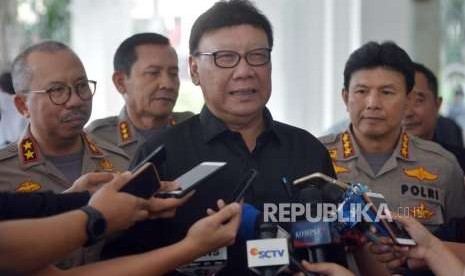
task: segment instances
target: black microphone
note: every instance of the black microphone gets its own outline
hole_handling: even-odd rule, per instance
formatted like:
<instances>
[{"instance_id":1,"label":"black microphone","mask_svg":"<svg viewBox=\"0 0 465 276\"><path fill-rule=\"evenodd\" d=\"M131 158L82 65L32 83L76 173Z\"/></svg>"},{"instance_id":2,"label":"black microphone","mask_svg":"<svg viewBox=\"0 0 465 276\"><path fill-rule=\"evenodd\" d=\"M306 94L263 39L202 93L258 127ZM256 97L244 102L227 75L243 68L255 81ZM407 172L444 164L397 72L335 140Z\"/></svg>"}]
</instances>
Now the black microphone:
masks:
<instances>
[{"instance_id":1,"label":"black microphone","mask_svg":"<svg viewBox=\"0 0 465 276\"><path fill-rule=\"evenodd\" d=\"M332 233L331 224L324 220L324 215L322 212L323 194L321 190L314 186L310 185L299 192L299 202L302 204L310 204L310 214L306 214L307 216L292 224L291 229L291 233L293 240L293 246L299 255L305 255L309 262L313 263L326 262L328 251L323 248L327 245L332 243Z\"/></svg>"},{"instance_id":2,"label":"black microphone","mask_svg":"<svg viewBox=\"0 0 465 276\"><path fill-rule=\"evenodd\" d=\"M258 239L275 239L277 236L277 231L278 229L276 224L275 223L267 222L263 222L260 216L257 222L257 235ZM271 276L275 275L280 267L281 266L267 266L259 269L261 275L266 276Z\"/></svg>"}]
</instances>

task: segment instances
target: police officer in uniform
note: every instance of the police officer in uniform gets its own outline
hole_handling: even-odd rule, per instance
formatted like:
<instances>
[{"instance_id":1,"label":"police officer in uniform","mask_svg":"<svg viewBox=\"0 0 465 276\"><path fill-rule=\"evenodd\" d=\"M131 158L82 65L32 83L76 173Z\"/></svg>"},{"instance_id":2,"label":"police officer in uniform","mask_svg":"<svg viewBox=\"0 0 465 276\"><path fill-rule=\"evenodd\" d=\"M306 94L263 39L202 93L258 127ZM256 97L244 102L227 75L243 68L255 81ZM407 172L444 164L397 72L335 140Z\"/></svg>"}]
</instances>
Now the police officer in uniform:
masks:
<instances>
[{"instance_id":1,"label":"police officer in uniform","mask_svg":"<svg viewBox=\"0 0 465 276\"><path fill-rule=\"evenodd\" d=\"M414 86L414 68L412 62L404 50L391 42L378 43L369 42L351 54L346 64L344 74L344 87L342 94L344 102L350 115L351 123L346 131L320 138L329 151L338 179L352 183L360 182L367 185L374 191L383 194L393 210L403 214L413 216L432 230L452 218L465 217L465 197L463 173L455 157L436 143L417 138L406 133L402 128L401 123L408 101L407 94Z\"/></svg>"},{"instance_id":2,"label":"police officer in uniform","mask_svg":"<svg viewBox=\"0 0 465 276\"><path fill-rule=\"evenodd\" d=\"M22 136L16 144L11 144L0 150L0 190L7 191L29 192L51 190L57 192L62 192L71 187L73 182L79 177L87 172L102 171L114 172L125 171L129 163L129 157L119 148L96 138L91 138L83 131L83 127L90 117L92 105L92 97L95 91L95 82L88 79L84 68L78 56L67 46L59 42L51 41L46 41L31 46L17 56L13 63L12 77L16 94L15 99L15 104L18 110L29 122ZM99 254L100 245L76 252L62 264L62 268L68 267L96 260Z\"/></svg>"},{"instance_id":3,"label":"police officer in uniform","mask_svg":"<svg viewBox=\"0 0 465 276\"><path fill-rule=\"evenodd\" d=\"M347 130L336 135L329 135L320 139L330 152L334 167L339 179L349 182L360 182L366 184L374 191L382 193L395 211L413 216L433 230L446 221L452 218L465 216L463 173L454 156L435 143L411 136L402 130L401 123L405 108L408 102L407 93L412 89L414 82L414 70L413 63L405 52L393 43L386 42L382 44L370 42L355 51L347 61L344 73L344 87L342 95L351 119L351 124Z\"/></svg>"},{"instance_id":4,"label":"police officer in uniform","mask_svg":"<svg viewBox=\"0 0 465 276\"><path fill-rule=\"evenodd\" d=\"M465 190L462 171L455 157L435 143L410 136L403 129L401 124L408 102L408 94L414 86L414 68L413 63L405 51L392 42L385 42L381 44L374 42L368 42L350 55L344 70L344 87L342 91L342 97L350 117L350 124L345 131L319 138L328 150L338 179L346 182L367 184L372 191L383 194L393 210L416 218L432 231L438 229L440 225L453 218L465 216ZM365 247L355 249L354 254L359 270L365 275L383 275L387 273L385 265L377 262Z\"/></svg>"},{"instance_id":5,"label":"police officer in uniform","mask_svg":"<svg viewBox=\"0 0 465 276\"><path fill-rule=\"evenodd\" d=\"M172 112L178 96L179 86L178 63L177 54L167 38L155 33L140 33L127 38L118 48L114 56L114 66L113 81L117 89L123 97L126 104L122 109L119 115L94 121L87 129L91 134L121 148L132 158L138 148L149 136L157 134L160 130L178 123L193 116L193 112Z\"/></svg>"}]
</instances>

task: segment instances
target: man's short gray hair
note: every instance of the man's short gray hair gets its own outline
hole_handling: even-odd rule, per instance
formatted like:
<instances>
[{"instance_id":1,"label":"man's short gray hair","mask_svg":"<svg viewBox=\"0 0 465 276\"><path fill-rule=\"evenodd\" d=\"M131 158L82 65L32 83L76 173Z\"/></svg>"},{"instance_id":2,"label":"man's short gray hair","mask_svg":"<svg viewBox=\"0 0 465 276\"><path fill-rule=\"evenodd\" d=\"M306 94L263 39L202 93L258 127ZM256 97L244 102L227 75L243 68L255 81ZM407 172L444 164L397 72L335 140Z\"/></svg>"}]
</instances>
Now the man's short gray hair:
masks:
<instances>
[{"instance_id":1,"label":"man's short gray hair","mask_svg":"<svg viewBox=\"0 0 465 276\"><path fill-rule=\"evenodd\" d=\"M65 44L60 42L51 40L47 40L33 45L27 48L18 55L13 61L11 74L12 74L13 87L14 87L16 93L20 92L24 92L29 89L30 82L32 81L32 71L27 61L29 55L35 52L47 52L51 53L61 51L68 51L77 56L71 48Z\"/></svg>"}]
</instances>

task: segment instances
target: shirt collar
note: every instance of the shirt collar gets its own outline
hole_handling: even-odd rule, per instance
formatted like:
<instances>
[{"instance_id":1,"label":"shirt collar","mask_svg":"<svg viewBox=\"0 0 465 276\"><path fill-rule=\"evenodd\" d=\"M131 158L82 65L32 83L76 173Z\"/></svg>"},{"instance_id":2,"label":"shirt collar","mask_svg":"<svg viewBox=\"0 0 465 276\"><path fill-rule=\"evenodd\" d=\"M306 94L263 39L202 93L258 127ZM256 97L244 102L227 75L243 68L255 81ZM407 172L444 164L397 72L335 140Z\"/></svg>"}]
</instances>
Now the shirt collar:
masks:
<instances>
[{"instance_id":1,"label":"shirt collar","mask_svg":"<svg viewBox=\"0 0 465 276\"><path fill-rule=\"evenodd\" d=\"M117 128L118 134L118 146L121 146L129 144L134 142L138 139L136 139L137 132L135 127L130 120L127 114L126 107L125 105L118 116Z\"/></svg>"},{"instance_id":2,"label":"shirt collar","mask_svg":"<svg viewBox=\"0 0 465 276\"><path fill-rule=\"evenodd\" d=\"M219 136L224 133L228 132L229 130L226 126L222 120L217 117L210 111L206 105L204 105L199 115L199 118L204 140L204 142L208 142ZM265 128L263 132L258 137L266 136L270 135L276 137L278 141L282 140L281 134L276 130L275 123L269 110L265 107L263 112L263 116L265 124Z\"/></svg>"},{"instance_id":3,"label":"shirt collar","mask_svg":"<svg viewBox=\"0 0 465 276\"><path fill-rule=\"evenodd\" d=\"M40 146L30 131L30 125L28 124L25 129L22 135L17 143L18 151L18 156L20 163L21 168L26 169L33 166L45 163L46 160L40 150ZM82 131L81 135L84 146L84 151L87 151L91 157L96 158L101 158L105 156L104 152L96 145L88 135L83 132Z\"/></svg>"},{"instance_id":4,"label":"shirt collar","mask_svg":"<svg viewBox=\"0 0 465 276\"><path fill-rule=\"evenodd\" d=\"M352 129L352 125L350 125L348 129L342 133L340 139L342 150L342 158L347 160L359 157L361 151L357 143L354 135ZM402 129L401 134L395 148L393 152L394 157L406 160L410 160L412 161L416 160L415 155L416 154L412 151L411 138L413 138Z\"/></svg>"}]
</instances>

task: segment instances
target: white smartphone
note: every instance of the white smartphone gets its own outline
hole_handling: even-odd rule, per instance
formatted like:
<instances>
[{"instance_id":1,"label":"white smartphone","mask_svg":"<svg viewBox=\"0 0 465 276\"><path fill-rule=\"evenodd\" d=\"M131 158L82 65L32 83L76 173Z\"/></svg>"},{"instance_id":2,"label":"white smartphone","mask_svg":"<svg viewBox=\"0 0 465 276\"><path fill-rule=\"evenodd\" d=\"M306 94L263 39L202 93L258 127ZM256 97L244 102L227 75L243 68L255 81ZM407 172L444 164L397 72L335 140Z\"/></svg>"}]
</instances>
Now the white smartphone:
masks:
<instances>
[{"instance_id":1,"label":"white smartphone","mask_svg":"<svg viewBox=\"0 0 465 276\"><path fill-rule=\"evenodd\" d=\"M222 168L228 163L224 162L202 162L193 168L176 179L175 181L180 184L180 189L170 192L161 192L156 195L162 197L174 197L179 198L184 196L191 191L198 185L203 182L209 177L218 171Z\"/></svg>"},{"instance_id":2,"label":"white smartphone","mask_svg":"<svg viewBox=\"0 0 465 276\"><path fill-rule=\"evenodd\" d=\"M408 233L399 222L395 221L390 221L385 219L381 219L380 222L394 242L395 242L399 245L412 246L416 245L416 242L412 239ZM383 195L379 193L367 192L362 195L364 199L367 203L371 203L371 209L377 214L381 204L385 204L383 210L386 211L386 214L382 214L392 217L390 211L387 207L389 207Z\"/></svg>"}]
</instances>

